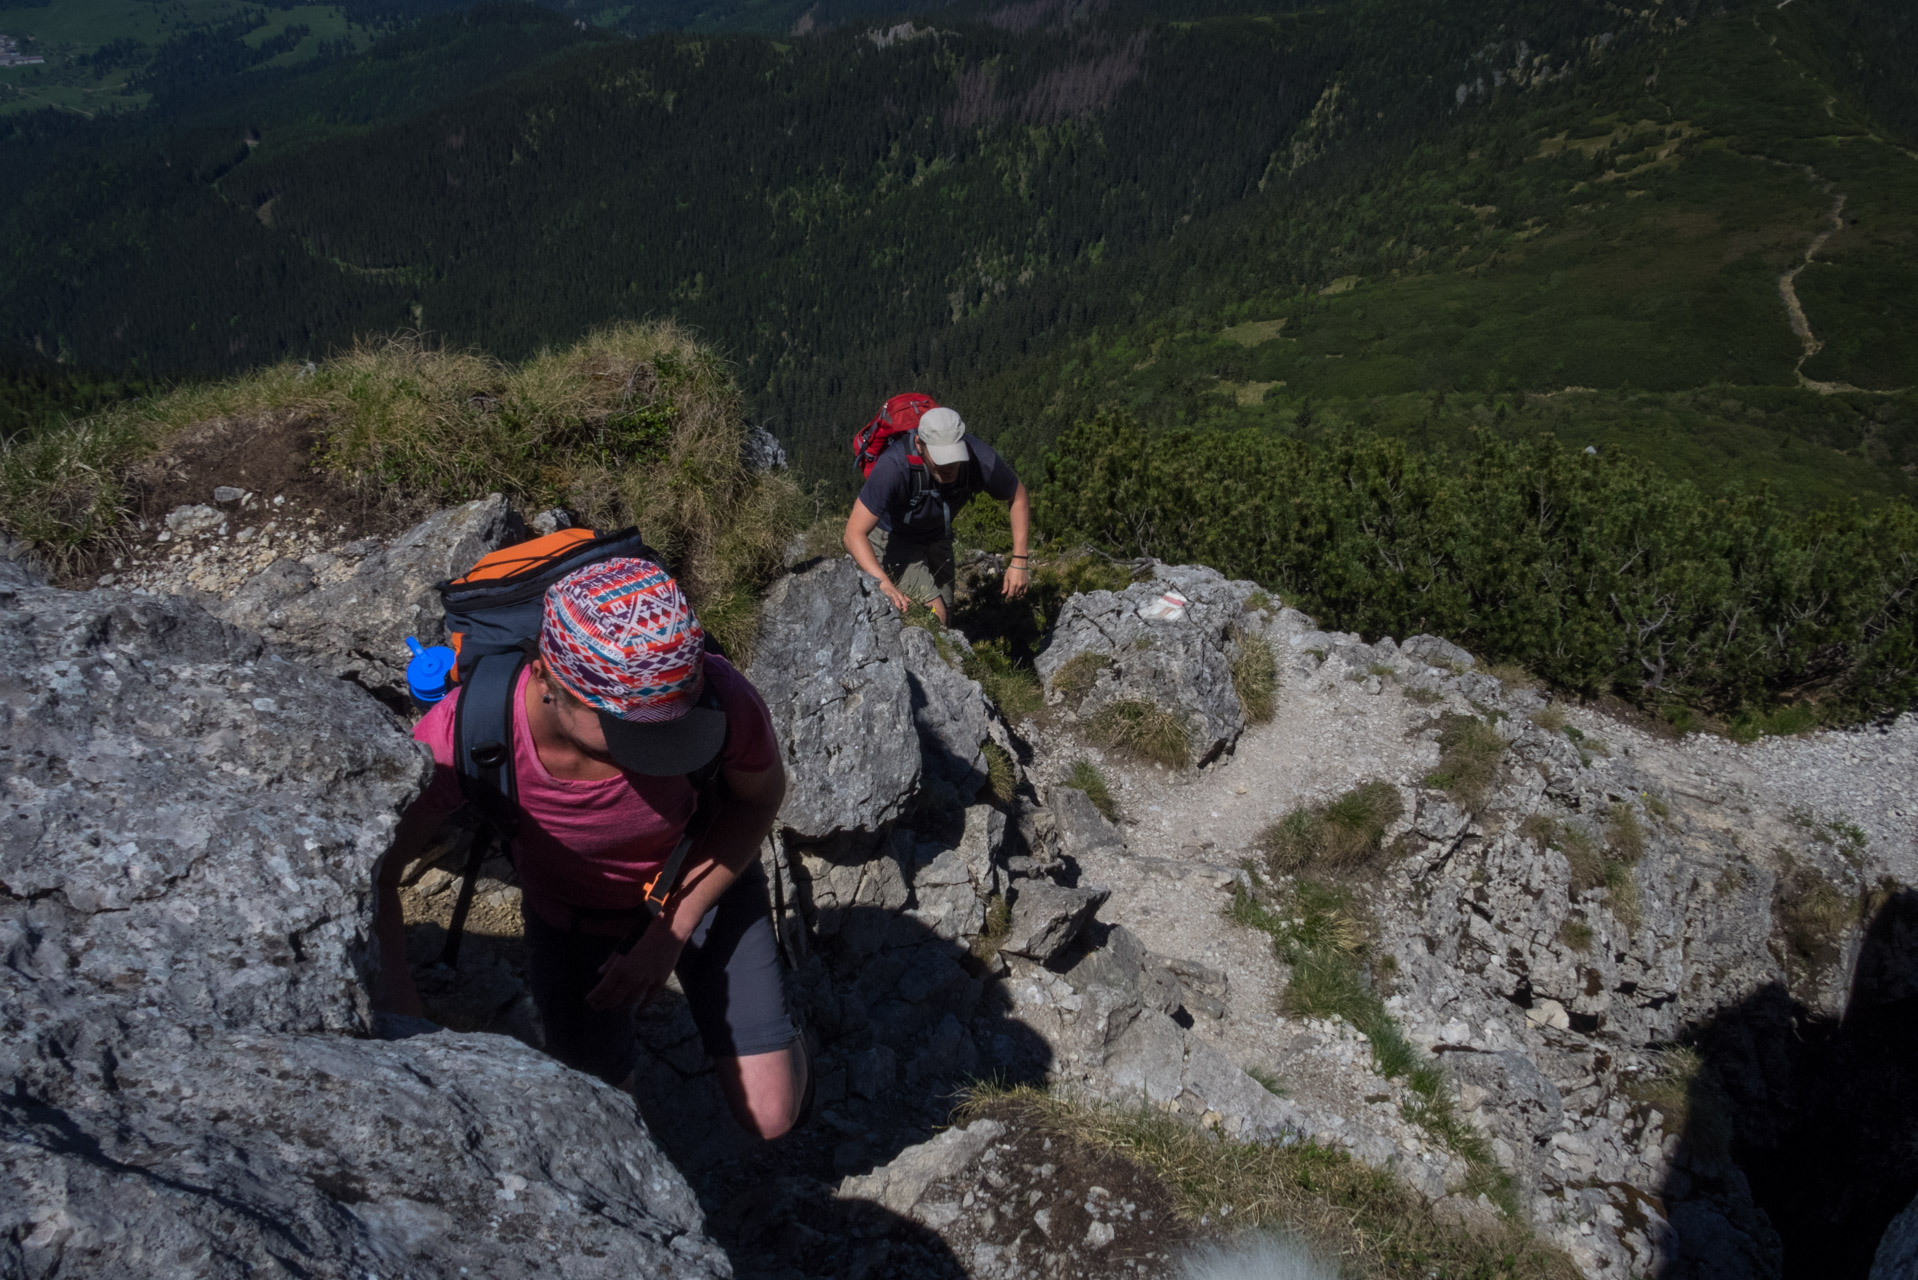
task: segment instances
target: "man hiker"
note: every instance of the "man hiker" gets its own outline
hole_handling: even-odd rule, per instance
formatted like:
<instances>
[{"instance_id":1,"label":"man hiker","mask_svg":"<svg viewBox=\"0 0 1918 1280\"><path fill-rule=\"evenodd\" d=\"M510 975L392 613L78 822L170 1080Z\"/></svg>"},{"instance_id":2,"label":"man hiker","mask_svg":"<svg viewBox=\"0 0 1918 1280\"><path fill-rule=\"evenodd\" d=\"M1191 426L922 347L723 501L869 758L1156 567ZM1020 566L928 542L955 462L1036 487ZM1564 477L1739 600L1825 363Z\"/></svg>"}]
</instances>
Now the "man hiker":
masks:
<instances>
[{"instance_id":1,"label":"man hiker","mask_svg":"<svg viewBox=\"0 0 1918 1280\"><path fill-rule=\"evenodd\" d=\"M1006 599L1023 595L1030 582L1027 552L1031 511L1026 489L1013 470L991 447L968 432L957 411L941 407L925 410L914 431L893 437L870 471L850 513L843 536L844 545L862 571L878 579L885 596L902 612L915 602L929 605L942 624L948 622L954 602L955 571L950 521L978 491L1008 504L1013 550L1001 589Z\"/></svg>"},{"instance_id":2,"label":"man hiker","mask_svg":"<svg viewBox=\"0 0 1918 1280\"><path fill-rule=\"evenodd\" d=\"M512 759L518 820L512 837L529 959L528 982L544 1026L548 1052L565 1063L632 1092L641 1053L634 1017L676 971L731 1110L743 1128L767 1140L787 1132L799 1117L811 1068L785 1002L766 881L757 855L784 797L786 781L767 708L752 684L723 658L703 651L704 632L675 580L651 560L611 557L565 576L545 593L537 657L525 665L514 694ZM417 1016L423 1011L406 960L399 877L463 799L454 767L459 695L457 687L422 718L414 733L435 755L434 780L405 814L379 869L375 926L381 961L374 1002L383 1009ZM719 801L658 915L646 919L645 892L693 819L699 799L688 776L718 759Z\"/></svg>"}]
</instances>

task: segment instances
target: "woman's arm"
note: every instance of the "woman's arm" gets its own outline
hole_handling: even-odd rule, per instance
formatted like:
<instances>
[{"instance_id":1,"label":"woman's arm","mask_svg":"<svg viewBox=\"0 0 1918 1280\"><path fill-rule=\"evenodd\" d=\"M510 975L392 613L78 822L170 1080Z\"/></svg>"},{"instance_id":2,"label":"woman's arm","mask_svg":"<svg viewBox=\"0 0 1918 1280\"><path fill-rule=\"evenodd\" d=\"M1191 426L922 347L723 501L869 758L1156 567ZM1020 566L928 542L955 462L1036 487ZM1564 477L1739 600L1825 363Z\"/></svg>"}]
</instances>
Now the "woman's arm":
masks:
<instances>
[{"instance_id":1,"label":"woman's arm","mask_svg":"<svg viewBox=\"0 0 1918 1280\"><path fill-rule=\"evenodd\" d=\"M649 1001L662 989L695 929L743 870L756 858L762 841L770 831L786 791L786 774L777 760L769 770L757 773L724 772L727 795L707 834L690 853L687 866L666 907L625 954L614 954L602 967L602 981L585 997L590 1008L606 1010Z\"/></svg>"}]
</instances>

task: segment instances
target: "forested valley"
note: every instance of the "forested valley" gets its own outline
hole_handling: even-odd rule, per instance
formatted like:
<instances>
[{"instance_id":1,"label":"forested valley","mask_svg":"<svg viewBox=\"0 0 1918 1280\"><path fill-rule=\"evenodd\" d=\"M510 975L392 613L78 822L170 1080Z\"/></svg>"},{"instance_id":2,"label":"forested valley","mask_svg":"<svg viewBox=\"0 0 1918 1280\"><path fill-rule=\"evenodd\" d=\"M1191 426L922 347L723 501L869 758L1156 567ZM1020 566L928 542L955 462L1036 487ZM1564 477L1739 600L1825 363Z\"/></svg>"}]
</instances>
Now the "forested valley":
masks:
<instances>
[{"instance_id":1,"label":"forested valley","mask_svg":"<svg viewBox=\"0 0 1918 1280\"><path fill-rule=\"evenodd\" d=\"M1286 494L1254 483L1258 505L1217 509L1218 458L1298 482L1307 508L1345 482L1287 449L1362 460L1365 474L1453 476L1535 466L1552 475L1595 451L1658 487L1646 511L1733 502L1755 528L1794 521L1791 547L1879 547L1857 610L1769 649L1697 659L1673 687L1724 708L1843 687L1849 715L1910 701L1903 649L1918 570L1901 561L1918 484L1918 208L1918 24L1890 0L1618 6L1514 0L1142 4L956 3L908 17L858 3L790 10L771 4L595 11L507 4L392 7L368 36L296 61L152 73L145 107L89 118L52 109L0 115L0 158L17 189L0 214L7 287L0 299L5 431L21 437L125 395L331 351L396 332L514 360L612 322L672 315L729 357L753 415L782 439L821 511L851 492L845 440L888 393L917 387L955 405L1040 488L1041 531L1134 554L1191 555L1290 588L1368 628L1434 618L1541 669L1539 636L1484 622L1498 555L1406 591L1452 593L1446 610L1328 585L1337 575L1257 524ZM1590 691L1640 688L1642 652L1565 630L1557 679ZM1770 589L1730 568L1692 588L1708 605ZM1113 440L1149 460L1149 475L1126 472ZM1743 553L1716 543L1698 554L1723 568ZM1465 566L1471 555L1427 542L1421 552Z\"/></svg>"}]
</instances>

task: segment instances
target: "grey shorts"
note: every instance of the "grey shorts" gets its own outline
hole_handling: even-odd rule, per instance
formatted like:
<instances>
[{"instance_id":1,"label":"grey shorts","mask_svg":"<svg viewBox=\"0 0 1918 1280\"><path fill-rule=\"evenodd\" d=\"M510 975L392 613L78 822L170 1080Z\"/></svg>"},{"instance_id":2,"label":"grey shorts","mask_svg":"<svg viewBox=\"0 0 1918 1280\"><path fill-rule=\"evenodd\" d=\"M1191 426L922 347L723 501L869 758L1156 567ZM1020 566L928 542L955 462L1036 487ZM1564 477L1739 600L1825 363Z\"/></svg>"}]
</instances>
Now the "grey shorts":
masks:
<instances>
[{"instance_id":1,"label":"grey shorts","mask_svg":"<svg viewBox=\"0 0 1918 1280\"><path fill-rule=\"evenodd\" d=\"M949 614L955 603L955 565L953 545L950 537L928 541L917 541L893 537L886 531L875 527L868 535L869 541L885 572L902 592L915 602L928 605L936 598L943 602Z\"/></svg>"},{"instance_id":2,"label":"grey shorts","mask_svg":"<svg viewBox=\"0 0 1918 1280\"><path fill-rule=\"evenodd\" d=\"M675 968L707 1053L714 1058L750 1056L784 1049L798 1037L784 997L783 971L771 919L769 892L763 869L755 862L740 876L701 922ZM523 908L525 936L529 949L529 986L542 1020L549 1054L570 1066L617 1086L633 1073L641 1056L634 1008L606 1011L590 1010L584 999L600 980L599 968L623 939L557 928Z\"/></svg>"}]
</instances>

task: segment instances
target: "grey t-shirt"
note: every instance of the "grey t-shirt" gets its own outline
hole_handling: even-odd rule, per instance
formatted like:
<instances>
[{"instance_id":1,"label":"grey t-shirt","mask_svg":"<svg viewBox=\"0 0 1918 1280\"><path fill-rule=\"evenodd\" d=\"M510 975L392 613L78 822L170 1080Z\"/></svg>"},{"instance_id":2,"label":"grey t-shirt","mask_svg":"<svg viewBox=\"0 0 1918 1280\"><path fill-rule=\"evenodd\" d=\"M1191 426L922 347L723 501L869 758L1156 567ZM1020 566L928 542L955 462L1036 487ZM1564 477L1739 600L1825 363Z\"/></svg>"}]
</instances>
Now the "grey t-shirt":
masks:
<instances>
[{"instance_id":1,"label":"grey t-shirt","mask_svg":"<svg viewBox=\"0 0 1918 1280\"><path fill-rule=\"evenodd\" d=\"M907 461L909 436L896 437L875 464L859 494L859 501L877 516L878 527L899 538L925 542L947 535L951 521L975 494L982 491L998 501L1011 502L1020 482L1012 467L984 442L968 432L963 439L971 459L957 480L948 485L939 485L927 474L925 492L914 502L911 464Z\"/></svg>"}]
</instances>

